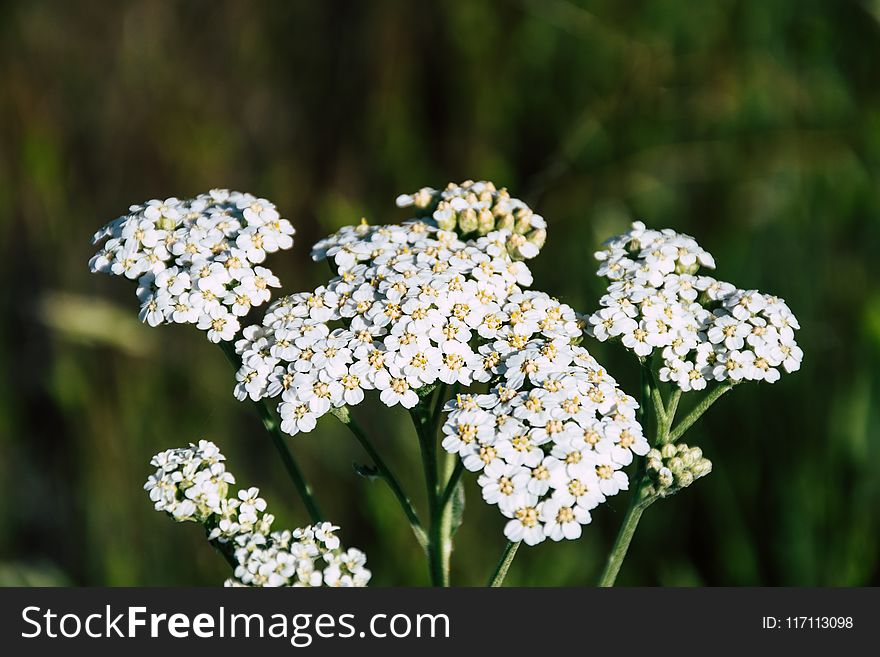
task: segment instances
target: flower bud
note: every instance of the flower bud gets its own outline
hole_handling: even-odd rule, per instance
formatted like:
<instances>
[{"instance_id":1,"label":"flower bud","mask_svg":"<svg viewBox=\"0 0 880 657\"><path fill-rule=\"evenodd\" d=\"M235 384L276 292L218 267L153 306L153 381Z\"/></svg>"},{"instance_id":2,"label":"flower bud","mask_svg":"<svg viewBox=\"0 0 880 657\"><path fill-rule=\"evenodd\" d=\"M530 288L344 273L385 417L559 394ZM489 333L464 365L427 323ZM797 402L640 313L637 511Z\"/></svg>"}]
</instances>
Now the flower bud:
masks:
<instances>
[{"instance_id":1,"label":"flower bud","mask_svg":"<svg viewBox=\"0 0 880 657\"><path fill-rule=\"evenodd\" d=\"M697 461L697 459L693 458L691 454L690 450L684 450L679 452L679 458L685 468L691 468Z\"/></svg>"},{"instance_id":2,"label":"flower bud","mask_svg":"<svg viewBox=\"0 0 880 657\"><path fill-rule=\"evenodd\" d=\"M446 231L453 231L456 227L456 214L449 208L444 206L441 210L438 206L438 210L434 212L433 217L440 229Z\"/></svg>"},{"instance_id":3,"label":"flower bud","mask_svg":"<svg viewBox=\"0 0 880 657\"><path fill-rule=\"evenodd\" d=\"M694 480L694 475L688 470L684 470L675 474L675 481L676 485L680 488L684 488L692 484Z\"/></svg>"},{"instance_id":4,"label":"flower bud","mask_svg":"<svg viewBox=\"0 0 880 657\"><path fill-rule=\"evenodd\" d=\"M531 227L531 219L532 211L524 207L516 209L515 216L516 222L515 220L514 232L520 234L528 232Z\"/></svg>"},{"instance_id":5,"label":"flower bud","mask_svg":"<svg viewBox=\"0 0 880 657\"><path fill-rule=\"evenodd\" d=\"M675 474L677 475L684 471L686 467L682 459L677 456L667 460L666 463L667 467Z\"/></svg>"},{"instance_id":6,"label":"flower bud","mask_svg":"<svg viewBox=\"0 0 880 657\"><path fill-rule=\"evenodd\" d=\"M711 472L712 468L712 464L710 460L706 459L700 459L691 470L693 473L695 478L699 478L705 476Z\"/></svg>"},{"instance_id":7,"label":"flower bud","mask_svg":"<svg viewBox=\"0 0 880 657\"><path fill-rule=\"evenodd\" d=\"M478 221L476 212L470 206L459 212L458 219L459 230L461 234L468 234L476 231L478 227Z\"/></svg>"},{"instance_id":8,"label":"flower bud","mask_svg":"<svg viewBox=\"0 0 880 657\"><path fill-rule=\"evenodd\" d=\"M434 196L434 190L428 187L424 187L413 195L413 204L415 207L423 209L428 207L432 203Z\"/></svg>"},{"instance_id":9,"label":"flower bud","mask_svg":"<svg viewBox=\"0 0 880 657\"><path fill-rule=\"evenodd\" d=\"M689 265L685 265L681 263L677 263L675 270L676 274L691 275L696 274L700 267L699 262L695 262Z\"/></svg>"},{"instance_id":10,"label":"flower bud","mask_svg":"<svg viewBox=\"0 0 880 657\"><path fill-rule=\"evenodd\" d=\"M487 208L480 211L478 218L478 222L477 231L479 235L485 235L493 231L495 227L495 220L491 212Z\"/></svg>"},{"instance_id":11,"label":"flower bud","mask_svg":"<svg viewBox=\"0 0 880 657\"><path fill-rule=\"evenodd\" d=\"M526 243L526 239L521 235L515 233L508 236L506 243L506 247L509 254L514 260L519 260L523 259L520 249Z\"/></svg>"},{"instance_id":12,"label":"flower bud","mask_svg":"<svg viewBox=\"0 0 880 657\"><path fill-rule=\"evenodd\" d=\"M658 470L657 476L657 481L659 485L663 488L667 488L673 485L674 479L673 473L667 467L663 467Z\"/></svg>"},{"instance_id":13,"label":"flower bud","mask_svg":"<svg viewBox=\"0 0 880 657\"><path fill-rule=\"evenodd\" d=\"M515 220L512 214L507 211L503 211L496 215L496 229L505 230L512 232L515 224Z\"/></svg>"},{"instance_id":14,"label":"flower bud","mask_svg":"<svg viewBox=\"0 0 880 657\"><path fill-rule=\"evenodd\" d=\"M667 444L662 446L661 450L661 454L664 459L670 459L678 455L678 451L676 445L672 444Z\"/></svg>"},{"instance_id":15,"label":"flower bud","mask_svg":"<svg viewBox=\"0 0 880 657\"><path fill-rule=\"evenodd\" d=\"M540 228L534 230L529 234L527 238L529 242L533 244L539 249L543 248L546 241L547 234L546 229Z\"/></svg>"}]
</instances>

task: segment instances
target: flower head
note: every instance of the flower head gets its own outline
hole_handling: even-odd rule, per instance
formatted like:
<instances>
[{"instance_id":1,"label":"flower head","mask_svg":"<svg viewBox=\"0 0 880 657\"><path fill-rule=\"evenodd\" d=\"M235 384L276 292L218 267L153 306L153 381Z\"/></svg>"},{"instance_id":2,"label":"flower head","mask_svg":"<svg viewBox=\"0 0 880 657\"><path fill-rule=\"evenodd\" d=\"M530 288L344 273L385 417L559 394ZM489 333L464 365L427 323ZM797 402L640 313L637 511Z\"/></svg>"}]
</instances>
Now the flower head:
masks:
<instances>
[{"instance_id":1,"label":"flower head","mask_svg":"<svg viewBox=\"0 0 880 657\"><path fill-rule=\"evenodd\" d=\"M94 243L104 242L102 249L89 261L90 270L125 277L138 282L137 295L141 304L140 319L152 326L171 323L190 323L205 331L212 342L231 341L241 328L239 318L270 299L270 289L281 284L270 270L260 265L269 253L292 247L295 230L269 201L244 193L216 189L192 199L153 200L129 207L129 213L108 224L95 234Z\"/></svg>"},{"instance_id":2,"label":"flower head","mask_svg":"<svg viewBox=\"0 0 880 657\"><path fill-rule=\"evenodd\" d=\"M658 351L662 359L659 374L661 380L672 382L684 391L705 389L709 381L740 381L747 380L775 382L782 373L799 370L803 354L793 337L800 324L782 299L753 291L738 289L733 285L699 273L702 268L714 268L715 260L690 237L667 230L650 230L637 221L629 232L609 240L596 257L601 263L597 274L609 280L607 292L600 300L601 308L586 319L591 333L599 341L615 339L642 359Z\"/></svg>"},{"instance_id":3,"label":"flower head","mask_svg":"<svg viewBox=\"0 0 880 657\"><path fill-rule=\"evenodd\" d=\"M355 548L344 550L334 532L340 528L326 522L291 531L272 531L274 516L266 512L267 504L256 487L239 490L235 496L228 496L228 485L235 483L234 477L225 470L225 458L214 443L202 439L197 445L169 450L157 454L150 462L157 470L148 479L144 487L157 510L164 511L179 522L192 521L204 525L209 540L235 563L233 578L226 581L226 586L366 586L372 574L365 568L366 556Z\"/></svg>"},{"instance_id":4,"label":"flower head","mask_svg":"<svg viewBox=\"0 0 880 657\"><path fill-rule=\"evenodd\" d=\"M487 394L459 397L448 405L449 415L443 427L443 448L459 456L468 470L478 472L484 500L497 506L509 520L504 531L509 540L535 544L549 538L555 541L580 537L581 526L591 521L590 511L607 498L628 487L628 479L621 469L633 461L633 454L645 455L649 446L635 417L637 402L619 389L616 383L585 349L571 343L581 335L573 310L542 293L530 292L511 296L501 310L507 319L498 330L495 342L488 345L498 356L492 369L493 384Z\"/></svg>"}]
</instances>

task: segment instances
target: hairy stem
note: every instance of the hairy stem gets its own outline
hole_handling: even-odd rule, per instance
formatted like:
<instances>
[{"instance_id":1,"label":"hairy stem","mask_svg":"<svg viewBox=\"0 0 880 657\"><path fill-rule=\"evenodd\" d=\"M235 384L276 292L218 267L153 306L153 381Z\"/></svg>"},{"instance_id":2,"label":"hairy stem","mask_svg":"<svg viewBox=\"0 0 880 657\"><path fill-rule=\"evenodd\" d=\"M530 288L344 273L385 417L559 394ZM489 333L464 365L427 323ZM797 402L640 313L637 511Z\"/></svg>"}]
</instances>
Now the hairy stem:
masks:
<instances>
[{"instance_id":1,"label":"hairy stem","mask_svg":"<svg viewBox=\"0 0 880 657\"><path fill-rule=\"evenodd\" d=\"M454 459L454 464L451 471L448 475L448 479L441 495L439 503L441 507L447 506L451 501L452 497L459 482L464 469L463 460L456 458L454 454L447 454Z\"/></svg>"},{"instance_id":2,"label":"hairy stem","mask_svg":"<svg viewBox=\"0 0 880 657\"><path fill-rule=\"evenodd\" d=\"M423 549L427 551L428 539L413 505L396 476L378 452L364 431L354 419L346 406L338 409L334 409L330 412L345 425L358 441L373 461L381 476L385 481L397 499L404 513L419 544Z\"/></svg>"},{"instance_id":3,"label":"hairy stem","mask_svg":"<svg viewBox=\"0 0 880 657\"><path fill-rule=\"evenodd\" d=\"M423 393L417 405L410 412L419 440L425 477L429 516L427 556L432 585L445 587L449 585L450 560L452 548L452 501L457 479L461 475L454 463L454 455L445 459L443 473L439 472L437 450L437 434L442 414L442 409L446 399L447 385L438 385L432 405L430 392Z\"/></svg>"},{"instance_id":4,"label":"hairy stem","mask_svg":"<svg viewBox=\"0 0 880 657\"><path fill-rule=\"evenodd\" d=\"M730 383L725 383L716 387L686 416L681 421L669 434L667 442L674 442L686 432L719 398L732 389L734 384Z\"/></svg>"},{"instance_id":5,"label":"hairy stem","mask_svg":"<svg viewBox=\"0 0 880 657\"><path fill-rule=\"evenodd\" d=\"M667 404L666 419L662 426L658 430L655 443L661 445L671 442L670 433L671 428L682 393L681 389L676 386L675 390L671 394Z\"/></svg>"},{"instance_id":6,"label":"hairy stem","mask_svg":"<svg viewBox=\"0 0 880 657\"><path fill-rule=\"evenodd\" d=\"M312 490L288 446L279 424L264 400L255 403L264 425L272 440L281 458L283 464L295 486L302 500L313 523L323 522L324 518L317 503Z\"/></svg>"},{"instance_id":7,"label":"hairy stem","mask_svg":"<svg viewBox=\"0 0 880 657\"><path fill-rule=\"evenodd\" d=\"M437 506L439 517L437 522L436 537L442 574L442 586L449 586L450 576L450 566L452 549L453 519L453 496L459 483L462 470L462 463L456 454L446 453L444 459L444 475L445 485L438 498Z\"/></svg>"},{"instance_id":8,"label":"hairy stem","mask_svg":"<svg viewBox=\"0 0 880 657\"><path fill-rule=\"evenodd\" d=\"M645 509L650 505L650 501L638 500L639 491L635 490L632 501L610 552L604 569L597 584L602 587L612 587L620 570L641 517Z\"/></svg>"},{"instance_id":9,"label":"hairy stem","mask_svg":"<svg viewBox=\"0 0 880 657\"><path fill-rule=\"evenodd\" d=\"M429 517L427 552L430 579L433 586L444 586L443 579L442 557L438 539L439 520L438 507L438 480L435 436L430 430L430 422L432 415L430 407L430 394L419 398L419 403L409 411L418 436L423 468L425 476L426 493Z\"/></svg>"},{"instance_id":10,"label":"hairy stem","mask_svg":"<svg viewBox=\"0 0 880 657\"><path fill-rule=\"evenodd\" d=\"M488 587L500 587L502 584L513 561L521 542L511 542L509 541L505 547L504 551L493 573L488 582Z\"/></svg>"},{"instance_id":11,"label":"hairy stem","mask_svg":"<svg viewBox=\"0 0 880 657\"><path fill-rule=\"evenodd\" d=\"M275 447L289 476L297 490L313 523L321 523L324 519L313 493L292 453L289 448L276 418L264 400L252 402L259 414L263 424ZM240 361L231 342L219 342L221 348L229 361L236 370L240 367Z\"/></svg>"}]
</instances>

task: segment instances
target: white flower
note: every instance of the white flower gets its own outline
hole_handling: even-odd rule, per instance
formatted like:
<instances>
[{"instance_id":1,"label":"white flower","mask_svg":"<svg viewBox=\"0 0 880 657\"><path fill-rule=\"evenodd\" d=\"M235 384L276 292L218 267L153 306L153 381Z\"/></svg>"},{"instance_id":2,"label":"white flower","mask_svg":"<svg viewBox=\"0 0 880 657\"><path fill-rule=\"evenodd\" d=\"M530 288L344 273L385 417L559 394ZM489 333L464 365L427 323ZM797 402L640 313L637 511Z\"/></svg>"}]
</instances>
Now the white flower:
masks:
<instances>
[{"instance_id":1,"label":"white flower","mask_svg":"<svg viewBox=\"0 0 880 657\"><path fill-rule=\"evenodd\" d=\"M375 377L373 382L377 390L381 391L380 398L382 402L389 406L393 406L399 404L408 409L414 407L418 402L418 396L411 386L404 373L398 367L393 369L380 371Z\"/></svg>"},{"instance_id":2,"label":"white flower","mask_svg":"<svg viewBox=\"0 0 880 657\"><path fill-rule=\"evenodd\" d=\"M92 272L103 272L139 281L138 296L142 303L140 319L152 326L167 323L190 323L208 331L208 338L215 342L232 340L239 327L237 320L225 320L226 313L214 311L221 307L236 317L245 316L252 307L269 301L271 287L279 287L280 283L270 270L252 264L263 261L265 254L292 247L293 228L287 220L281 219L271 202L245 194L224 190L214 190L190 200L171 198L131 206L129 214L111 222L95 234L95 242L106 240L104 246L89 262ZM215 322L225 324L222 328L215 327Z\"/></svg>"},{"instance_id":3,"label":"white flower","mask_svg":"<svg viewBox=\"0 0 880 657\"><path fill-rule=\"evenodd\" d=\"M601 492L607 496L615 495L621 490L626 490L628 487L628 480L625 474L616 468L618 467L610 455L606 454L596 454L593 461Z\"/></svg>"},{"instance_id":4,"label":"white flower","mask_svg":"<svg viewBox=\"0 0 880 657\"><path fill-rule=\"evenodd\" d=\"M491 441L494 433L494 417L490 414L479 409L464 411L458 414L454 423L449 422L445 423L442 429L444 436L442 443L443 448L449 452L456 452L462 455L466 454L473 445Z\"/></svg>"},{"instance_id":5,"label":"white flower","mask_svg":"<svg viewBox=\"0 0 880 657\"><path fill-rule=\"evenodd\" d=\"M197 324L197 328L207 331L207 336L210 341L216 343L222 341L231 341L239 330L240 325L236 317L224 306L217 305L205 314L201 315Z\"/></svg>"},{"instance_id":6,"label":"white flower","mask_svg":"<svg viewBox=\"0 0 880 657\"><path fill-rule=\"evenodd\" d=\"M588 524L591 520L590 513L581 506L565 504L557 499L550 499L542 504L540 520L545 523L543 529L546 537L558 542L563 539L575 540L582 535L582 525Z\"/></svg>"},{"instance_id":7,"label":"white flower","mask_svg":"<svg viewBox=\"0 0 880 657\"><path fill-rule=\"evenodd\" d=\"M611 239L596 256L601 263L597 274L609 279L608 293L600 299L601 308L588 318L589 331L600 341L616 339L641 358L651 355L656 347L661 349L663 361L659 368L660 380L673 382L683 391L704 390L711 381L761 380L774 383L780 376L779 366L787 373L798 369L803 356L793 337L799 323L782 300L753 291L740 290L731 284L708 277L693 275L702 267L714 268L714 259L691 238L668 230L654 231L637 221L628 233Z\"/></svg>"},{"instance_id":8,"label":"white flower","mask_svg":"<svg viewBox=\"0 0 880 657\"><path fill-rule=\"evenodd\" d=\"M293 435L302 432L306 433L311 431L315 428L319 414L314 411L308 403L293 396L292 398L284 401L277 407L282 420L281 429L286 433Z\"/></svg>"},{"instance_id":9,"label":"white flower","mask_svg":"<svg viewBox=\"0 0 880 657\"><path fill-rule=\"evenodd\" d=\"M546 537L541 519L541 511L532 503L532 499L529 495L524 493L517 496L510 504L509 514L512 518L505 526L504 533L508 540L515 542L522 541L531 546L542 542Z\"/></svg>"}]
</instances>

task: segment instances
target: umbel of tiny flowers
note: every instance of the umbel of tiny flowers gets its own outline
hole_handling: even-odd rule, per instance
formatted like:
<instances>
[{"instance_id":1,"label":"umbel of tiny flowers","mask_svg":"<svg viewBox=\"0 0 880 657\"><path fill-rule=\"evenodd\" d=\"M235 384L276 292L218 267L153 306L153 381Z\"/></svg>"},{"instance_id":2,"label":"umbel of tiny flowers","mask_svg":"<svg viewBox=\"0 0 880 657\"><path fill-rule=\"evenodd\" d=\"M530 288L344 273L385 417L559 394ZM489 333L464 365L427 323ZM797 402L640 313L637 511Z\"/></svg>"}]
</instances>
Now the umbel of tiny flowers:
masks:
<instances>
[{"instance_id":1,"label":"umbel of tiny flowers","mask_svg":"<svg viewBox=\"0 0 880 657\"><path fill-rule=\"evenodd\" d=\"M488 204L482 211L505 221L514 221L512 206L520 209L520 220L536 231L544 222L489 183L466 183L437 194L439 207L431 216L396 225L348 227L315 245L314 259L332 259L338 275L315 291L285 297L269 307L261 327L248 327L235 347L242 363L235 392L238 399L278 397L283 430L293 435L312 431L321 415L362 402L365 390L377 389L382 403L414 409L438 383L462 387L488 383L489 395L459 395L457 399L437 408L451 413L443 427L442 447L469 471L478 472L484 498L510 519L504 532L509 539L533 545L546 539L577 539L593 508L629 485L622 468L649 447L635 418L637 405L582 347L574 345L581 339L583 323L572 309L543 293L523 290L533 279L526 265L512 258L504 229L479 231L452 221L444 231L445 212L457 203ZM423 190L412 203L422 207L430 192Z\"/></svg>"},{"instance_id":2,"label":"umbel of tiny flowers","mask_svg":"<svg viewBox=\"0 0 880 657\"><path fill-rule=\"evenodd\" d=\"M241 489L234 497L227 497L229 486L235 483L233 475L225 470L225 458L214 443L201 439L198 444L164 451L153 457L150 464L157 469L144 485L156 510L165 512L179 522L196 522L203 525L209 540L227 559L234 569L233 577L226 581L227 586L273 587L286 586L366 586L372 574L365 568L366 556L354 547L344 551L334 533L338 528L326 522L291 531L272 531L274 516L266 512L267 502L259 496L259 488Z\"/></svg>"},{"instance_id":3,"label":"umbel of tiny flowers","mask_svg":"<svg viewBox=\"0 0 880 657\"><path fill-rule=\"evenodd\" d=\"M651 230L636 221L629 232L608 241L604 249L595 255L601 264L597 274L609 280L607 292L600 300L600 309L589 317L591 335L602 342L613 338L642 359L659 350L662 357L659 379L673 383L683 391L704 390L711 381L736 383L745 380L776 382L780 377L780 370L790 373L799 369L803 355L794 337L800 324L782 299L752 290L744 290L706 275L697 275L702 267L715 268L714 258L691 237L668 230Z\"/></svg>"},{"instance_id":4,"label":"umbel of tiny flowers","mask_svg":"<svg viewBox=\"0 0 880 657\"><path fill-rule=\"evenodd\" d=\"M442 444L445 450L459 455L466 469L481 473L478 480L484 500L497 506L509 520L504 531L509 540L534 545L548 538L555 541L580 538L583 526L591 522L591 510L628 486L628 479L622 469L633 461L633 455L645 455L649 447L636 420L637 402L618 388L616 383L584 348L538 334L520 350L509 350L496 367L500 377L487 395L460 395L448 404L449 416L443 427L445 437ZM553 308L535 304L535 318Z\"/></svg>"},{"instance_id":5,"label":"umbel of tiny flowers","mask_svg":"<svg viewBox=\"0 0 880 657\"><path fill-rule=\"evenodd\" d=\"M268 253L291 248L295 231L290 222L282 218L271 202L246 193L216 189L192 199L153 200L129 207L129 213L109 223L94 235L94 244L105 240L102 249L89 261L90 270L137 280L137 296L141 304L140 319L151 326L172 323L196 324L212 342L231 341L240 329L240 319L254 307L267 302L271 296L270 288L281 286L278 278L262 265Z\"/></svg>"}]
</instances>

